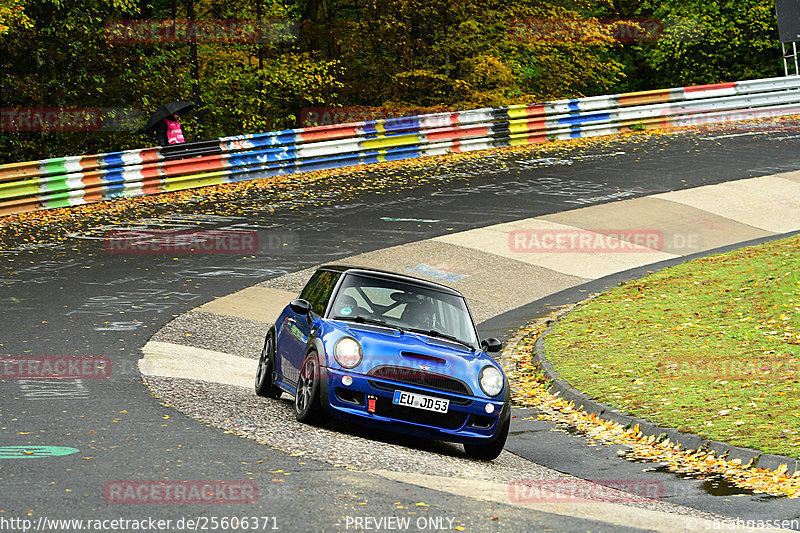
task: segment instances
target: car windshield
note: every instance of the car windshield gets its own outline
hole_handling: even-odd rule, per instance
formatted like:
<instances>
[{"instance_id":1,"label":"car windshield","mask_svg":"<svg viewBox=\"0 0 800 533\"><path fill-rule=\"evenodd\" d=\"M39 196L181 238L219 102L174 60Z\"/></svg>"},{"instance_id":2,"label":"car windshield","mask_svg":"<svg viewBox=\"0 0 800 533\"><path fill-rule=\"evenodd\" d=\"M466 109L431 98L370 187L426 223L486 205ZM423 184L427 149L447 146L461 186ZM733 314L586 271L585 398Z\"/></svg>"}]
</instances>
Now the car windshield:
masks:
<instances>
[{"instance_id":1,"label":"car windshield","mask_svg":"<svg viewBox=\"0 0 800 533\"><path fill-rule=\"evenodd\" d=\"M477 347L477 336L463 297L448 293L391 280L349 273L342 282L329 313L330 318L383 325L425 334L432 337L440 337L473 347Z\"/></svg>"}]
</instances>

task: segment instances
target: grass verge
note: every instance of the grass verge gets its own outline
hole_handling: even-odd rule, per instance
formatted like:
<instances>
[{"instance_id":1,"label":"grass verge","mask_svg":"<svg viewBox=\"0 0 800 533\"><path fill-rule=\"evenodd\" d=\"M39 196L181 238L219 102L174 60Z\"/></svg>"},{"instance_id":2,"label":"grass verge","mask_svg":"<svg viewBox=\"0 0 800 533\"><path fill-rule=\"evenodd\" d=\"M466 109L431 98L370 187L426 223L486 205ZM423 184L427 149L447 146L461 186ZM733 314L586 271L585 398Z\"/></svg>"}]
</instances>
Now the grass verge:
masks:
<instances>
[{"instance_id":1,"label":"grass verge","mask_svg":"<svg viewBox=\"0 0 800 533\"><path fill-rule=\"evenodd\" d=\"M546 342L547 356L563 378L601 401L658 424L770 453L800 457L800 281L800 235L686 263L622 285L584 304L557 323Z\"/></svg>"}]
</instances>

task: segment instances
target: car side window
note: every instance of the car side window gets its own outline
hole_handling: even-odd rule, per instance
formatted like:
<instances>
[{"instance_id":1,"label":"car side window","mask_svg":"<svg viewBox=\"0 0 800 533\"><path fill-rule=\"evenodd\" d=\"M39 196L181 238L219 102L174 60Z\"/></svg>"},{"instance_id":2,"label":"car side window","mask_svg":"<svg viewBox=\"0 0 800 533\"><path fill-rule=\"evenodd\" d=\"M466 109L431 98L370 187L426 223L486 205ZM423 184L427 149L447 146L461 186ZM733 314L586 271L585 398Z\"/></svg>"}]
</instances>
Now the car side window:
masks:
<instances>
[{"instance_id":1,"label":"car side window","mask_svg":"<svg viewBox=\"0 0 800 533\"><path fill-rule=\"evenodd\" d=\"M310 296L313 290L316 286L320 278L324 271L319 270L314 273L300 293L299 298L305 300L310 301Z\"/></svg>"},{"instance_id":2,"label":"car side window","mask_svg":"<svg viewBox=\"0 0 800 533\"><path fill-rule=\"evenodd\" d=\"M321 315L325 312L329 300L340 274L335 272L327 271L318 271L319 276L314 286L309 291L304 299L310 302L314 312ZM307 292L304 289L303 293Z\"/></svg>"}]
</instances>

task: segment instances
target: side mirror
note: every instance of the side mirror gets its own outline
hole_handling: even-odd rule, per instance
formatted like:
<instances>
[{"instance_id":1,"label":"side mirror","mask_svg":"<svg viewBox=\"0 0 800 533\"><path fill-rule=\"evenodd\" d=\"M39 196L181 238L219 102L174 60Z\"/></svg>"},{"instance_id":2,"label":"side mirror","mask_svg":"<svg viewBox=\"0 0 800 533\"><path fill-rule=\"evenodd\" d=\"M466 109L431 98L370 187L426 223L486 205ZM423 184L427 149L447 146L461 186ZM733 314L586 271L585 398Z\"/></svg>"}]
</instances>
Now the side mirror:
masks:
<instances>
[{"instance_id":1,"label":"side mirror","mask_svg":"<svg viewBox=\"0 0 800 533\"><path fill-rule=\"evenodd\" d=\"M290 302L289 306L291 310L298 314L309 316L312 310L312 305L307 300L301 299L295 299Z\"/></svg>"},{"instance_id":2,"label":"side mirror","mask_svg":"<svg viewBox=\"0 0 800 533\"><path fill-rule=\"evenodd\" d=\"M495 338L488 338L481 341L481 347L485 352L489 353L500 352L502 349L502 342Z\"/></svg>"}]
</instances>

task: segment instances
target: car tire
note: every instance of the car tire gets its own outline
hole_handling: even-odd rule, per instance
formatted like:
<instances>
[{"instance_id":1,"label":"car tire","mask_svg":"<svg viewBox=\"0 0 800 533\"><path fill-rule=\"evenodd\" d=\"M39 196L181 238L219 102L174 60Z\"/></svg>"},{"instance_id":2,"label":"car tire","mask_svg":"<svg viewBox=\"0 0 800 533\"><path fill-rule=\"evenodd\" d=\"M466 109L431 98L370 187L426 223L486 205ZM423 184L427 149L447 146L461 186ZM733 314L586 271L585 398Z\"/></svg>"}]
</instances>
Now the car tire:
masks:
<instances>
[{"instance_id":1,"label":"car tire","mask_svg":"<svg viewBox=\"0 0 800 533\"><path fill-rule=\"evenodd\" d=\"M317 424L321 422L323 417L323 412L320 400L320 393L321 375L318 357L315 352L310 352L305 358L302 365L295 396L294 408L296 417L298 421L309 424Z\"/></svg>"},{"instance_id":2,"label":"car tire","mask_svg":"<svg viewBox=\"0 0 800 533\"><path fill-rule=\"evenodd\" d=\"M276 367L276 348L273 330L270 330L266 336L264 346L258 361L258 365L255 380L255 393L259 396L275 399L281 398L283 391L274 384L274 374Z\"/></svg>"},{"instance_id":3,"label":"car tire","mask_svg":"<svg viewBox=\"0 0 800 533\"><path fill-rule=\"evenodd\" d=\"M499 431L487 442L479 444L470 444L464 443L465 454L470 458L480 460L490 461L498 457L504 448L508 435L510 423L510 419L506 419Z\"/></svg>"}]
</instances>

